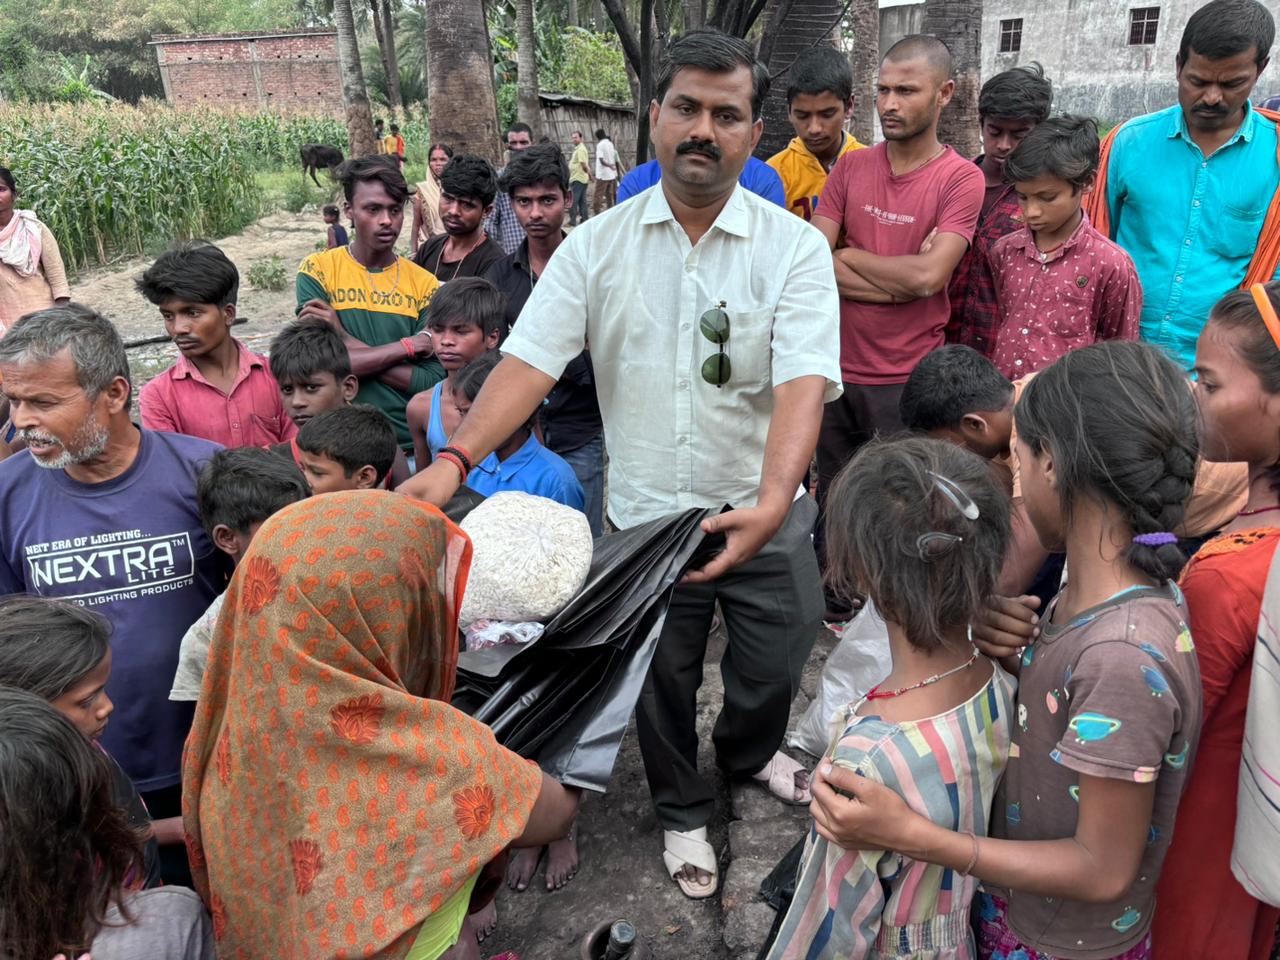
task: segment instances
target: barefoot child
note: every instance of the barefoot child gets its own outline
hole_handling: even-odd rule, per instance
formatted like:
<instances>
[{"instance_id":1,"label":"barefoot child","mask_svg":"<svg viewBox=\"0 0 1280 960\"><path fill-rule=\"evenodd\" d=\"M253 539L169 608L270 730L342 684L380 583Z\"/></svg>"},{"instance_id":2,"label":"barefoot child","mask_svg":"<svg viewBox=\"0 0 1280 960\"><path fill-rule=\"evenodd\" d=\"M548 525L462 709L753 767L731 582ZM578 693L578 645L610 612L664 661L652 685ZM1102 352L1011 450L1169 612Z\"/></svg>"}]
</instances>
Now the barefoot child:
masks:
<instances>
[{"instance_id":1,"label":"barefoot child","mask_svg":"<svg viewBox=\"0 0 1280 960\"><path fill-rule=\"evenodd\" d=\"M1122 249L1093 228L1081 208L1084 196L1092 187L1099 162L1097 126L1092 119L1064 116L1047 120L1032 129L1004 163L1004 175L1013 185L1026 226L995 241L988 258L1000 307L1001 323L993 358L1002 373L1013 380L1046 367L1070 351L1102 340L1137 340L1143 293L1132 261Z\"/></svg>"},{"instance_id":2,"label":"barefoot child","mask_svg":"<svg viewBox=\"0 0 1280 960\"><path fill-rule=\"evenodd\" d=\"M438 360L446 372L446 379L429 390L418 393L409 402L406 413L414 445L415 463L418 470L425 469L434 459L437 452L445 446L461 420L461 416L450 400L458 373L470 363L497 347L505 329L505 297L488 280L469 277L456 280L441 289L433 300L427 322Z\"/></svg>"},{"instance_id":3,"label":"barefoot child","mask_svg":"<svg viewBox=\"0 0 1280 960\"><path fill-rule=\"evenodd\" d=\"M1212 461L1248 461L1249 491L1246 506L1219 536L1206 542L1188 564L1180 582L1187 599L1204 695L1204 723L1195 762L1179 809L1172 842L1157 889L1158 908L1153 933L1157 956L1213 957L1222 960L1264 960L1271 955L1280 910L1252 896L1233 875L1230 862L1237 824L1238 779L1254 661L1267 578L1280 537L1280 325L1273 312L1280 307L1280 285L1274 283L1229 294L1216 304L1199 339L1196 357L1196 394L1204 425L1203 456ZM1205 891L1212 891L1212 909L1205 909ZM1268 307L1272 311L1270 324L1263 316Z\"/></svg>"},{"instance_id":4,"label":"barefoot child","mask_svg":"<svg viewBox=\"0 0 1280 960\"><path fill-rule=\"evenodd\" d=\"M1160 872L1198 736L1201 712L1200 678L1181 595L1171 581L1184 564L1175 534L1194 480L1198 444L1196 405L1182 373L1158 348L1116 341L1074 351L1032 379L1015 409L1024 503L1045 548L1066 551L1069 580L1042 616L1033 640L1019 658L1018 720L1009 762L993 811L992 837L975 840L915 815L894 793L820 763L814 791L820 833L847 847L872 845L968 872L983 881L979 946L980 956L1146 960L1152 956L1150 927Z\"/></svg>"},{"instance_id":5,"label":"barefoot child","mask_svg":"<svg viewBox=\"0 0 1280 960\"><path fill-rule=\"evenodd\" d=\"M144 428L200 437L228 447L253 446L264 447L291 439L297 430L284 414L277 385L265 357L253 352L230 333L235 320L239 278L236 267L217 246L194 241L163 253L136 283L140 293L159 308L166 332L181 354L176 363L143 386L137 398Z\"/></svg>"},{"instance_id":6,"label":"barefoot child","mask_svg":"<svg viewBox=\"0 0 1280 960\"><path fill-rule=\"evenodd\" d=\"M37 596L13 595L0 600L0 686L25 690L48 701L96 746L115 706L104 689L111 674L110 623L98 614L75 603ZM131 779L107 752L116 805L124 811L131 826L147 834L141 877L134 877L134 886L156 887L161 883L158 846L151 818ZM162 821L159 828L173 843L182 843L181 817Z\"/></svg>"},{"instance_id":7,"label":"barefoot child","mask_svg":"<svg viewBox=\"0 0 1280 960\"><path fill-rule=\"evenodd\" d=\"M299 470L290 462L267 451L251 448L217 451L201 472L197 485L197 500L203 525L216 547L238 564L261 525L278 510L309 495L309 490ZM169 699L175 701L196 701L199 697L213 634L226 594L217 595L206 611L188 630L181 640L177 667Z\"/></svg>"},{"instance_id":8,"label":"barefoot child","mask_svg":"<svg viewBox=\"0 0 1280 960\"><path fill-rule=\"evenodd\" d=\"M352 370L349 354L341 335L329 324L316 318L304 318L286 325L272 342L270 349L271 370L277 381L286 413L299 429L316 415L352 404L360 384ZM387 484L392 489L411 475L407 459L398 447ZM291 441L273 447L272 451L294 461L301 470L295 443Z\"/></svg>"},{"instance_id":9,"label":"barefoot child","mask_svg":"<svg viewBox=\"0 0 1280 960\"><path fill-rule=\"evenodd\" d=\"M339 209L336 205L330 204L323 208L323 219L327 226L326 249L337 247L346 246L348 242L348 234L341 222Z\"/></svg>"},{"instance_id":10,"label":"barefoot child","mask_svg":"<svg viewBox=\"0 0 1280 960\"><path fill-rule=\"evenodd\" d=\"M952 444L920 437L865 446L835 480L827 504L829 575L868 595L884 615L893 661L891 675L837 717L831 756L837 765L888 786L928 819L973 837L986 835L992 799L1007 757L1013 724L1014 682L997 663L978 655L968 628L995 584L1009 532L1008 503L984 461ZM792 904L769 955L773 960L895 956L964 958L974 955L968 910L978 882L958 868L941 867L883 850L845 851L815 830L811 832Z\"/></svg>"},{"instance_id":11,"label":"barefoot child","mask_svg":"<svg viewBox=\"0 0 1280 960\"><path fill-rule=\"evenodd\" d=\"M395 458L396 441L392 422L375 407L364 404L353 404L318 415L309 421L299 433L296 444L302 472L313 495L347 490L370 489L383 487Z\"/></svg>"}]
</instances>

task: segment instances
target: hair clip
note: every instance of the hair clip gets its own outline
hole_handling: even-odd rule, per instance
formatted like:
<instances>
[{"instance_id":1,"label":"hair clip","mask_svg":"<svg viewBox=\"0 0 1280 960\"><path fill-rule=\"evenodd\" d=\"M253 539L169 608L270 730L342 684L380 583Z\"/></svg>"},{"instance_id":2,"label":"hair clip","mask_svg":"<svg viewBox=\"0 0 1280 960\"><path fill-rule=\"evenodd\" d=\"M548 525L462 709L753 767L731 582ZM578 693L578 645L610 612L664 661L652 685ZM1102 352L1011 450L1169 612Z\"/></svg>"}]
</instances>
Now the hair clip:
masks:
<instances>
[{"instance_id":1,"label":"hair clip","mask_svg":"<svg viewBox=\"0 0 1280 960\"><path fill-rule=\"evenodd\" d=\"M965 518L971 521L976 521L980 515L978 506L956 482L932 471L926 471L933 478L935 487L958 509Z\"/></svg>"},{"instance_id":2,"label":"hair clip","mask_svg":"<svg viewBox=\"0 0 1280 960\"><path fill-rule=\"evenodd\" d=\"M1174 533L1168 532L1153 532L1155 533L1137 534L1132 539L1133 543L1150 547L1156 547L1164 545L1177 544L1178 538Z\"/></svg>"},{"instance_id":3,"label":"hair clip","mask_svg":"<svg viewBox=\"0 0 1280 960\"><path fill-rule=\"evenodd\" d=\"M929 563L942 557L958 544L963 542L963 537L945 532L932 531L920 535L916 540L916 551L919 558L922 562Z\"/></svg>"}]
</instances>

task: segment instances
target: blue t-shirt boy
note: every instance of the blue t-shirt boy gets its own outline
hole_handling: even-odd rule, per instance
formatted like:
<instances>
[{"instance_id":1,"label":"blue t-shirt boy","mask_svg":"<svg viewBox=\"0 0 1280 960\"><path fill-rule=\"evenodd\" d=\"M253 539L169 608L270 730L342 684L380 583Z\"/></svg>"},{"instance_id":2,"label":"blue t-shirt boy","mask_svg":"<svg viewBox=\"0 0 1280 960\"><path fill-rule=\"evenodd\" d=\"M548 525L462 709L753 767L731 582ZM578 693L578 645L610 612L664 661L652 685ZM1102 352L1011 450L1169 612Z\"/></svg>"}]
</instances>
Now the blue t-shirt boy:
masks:
<instances>
[{"instance_id":1,"label":"blue t-shirt boy","mask_svg":"<svg viewBox=\"0 0 1280 960\"><path fill-rule=\"evenodd\" d=\"M474 467L467 478L467 486L486 497L499 492L518 491L548 498L581 511L585 509L584 492L572 468L565 460L542 445L531 432L529 437L517 451L503 461L492 456Z\"/></svg>"},{"instance_id":2,"label":"blue t-shirt boy","mask_svg":"<svg viewBox=\"0 0 1280 960\"><path fill-rule=\"evenodd\" d=\"M202 527L195 494L198 472L219 446L203 439L143 429L136 461L123 474L97 485L71 480L64 471L42 468L24 450L0 463L0 594L21 593L71 600L92 608L112 622L113 667L107 690L116 708L101 742L143 793L173 786L181 781L181 754L195 705L167 700L182 635L208 606L225 582L225 563Z\"/></svg>"}]
</instances>

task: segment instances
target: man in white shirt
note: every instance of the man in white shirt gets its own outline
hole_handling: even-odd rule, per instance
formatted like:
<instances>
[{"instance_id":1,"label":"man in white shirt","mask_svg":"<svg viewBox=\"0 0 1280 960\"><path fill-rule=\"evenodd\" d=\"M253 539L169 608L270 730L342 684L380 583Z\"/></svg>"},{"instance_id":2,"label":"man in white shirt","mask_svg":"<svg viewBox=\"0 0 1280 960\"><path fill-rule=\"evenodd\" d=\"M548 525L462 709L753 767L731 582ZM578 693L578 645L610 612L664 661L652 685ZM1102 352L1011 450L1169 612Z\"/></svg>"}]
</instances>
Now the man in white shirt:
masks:
<instances>
[{"instance_id":1,"label":"man in white shirt","mask_svg":"<svg viewBox=\"0 0 1280 960\"><path fill-rule=\"evenodd\" d=\"M787 802L807 802L808 790L800 766L777 751L823 608L812 536L817 506L801 489L817 440L824 402L839 396L838 298L830 256L821 233L785 210L738 188L737 179L762 130L759 111L768 87L768 74L743 41L702 29L672 41L649 116L662 173L660 186L575 228L548 263L503 348L504 356L452 440L472 464L485 456L531 414L589 340L609 454L608 513L614 525L625 528L690 508L733 507L703 523L705 532L726 534L726 549L676 589L637 712L637 729L664 841L666 866L688 896L704 898L716 890L716 855L705 839L715 794L697 770L696 698L714 606L719 601L729 636L723 660L724 704L713 734L719 764L732 775L756 777ZM465 468L442 458L399 489L441 505L458 488Z\"/></svg>"},{"instance_id":2,"label":"man in white shirt","mask_svg":"<svg viewBox=\"0 0 1280 960\"><path fill-rule=\"evenodd\" d=\"M619 175L619 160L617 151L603 128L595 130L595 136L597 141L595 173L596 183L593 196L593 215L615 205Z\"/></svg>"}]
</instances>

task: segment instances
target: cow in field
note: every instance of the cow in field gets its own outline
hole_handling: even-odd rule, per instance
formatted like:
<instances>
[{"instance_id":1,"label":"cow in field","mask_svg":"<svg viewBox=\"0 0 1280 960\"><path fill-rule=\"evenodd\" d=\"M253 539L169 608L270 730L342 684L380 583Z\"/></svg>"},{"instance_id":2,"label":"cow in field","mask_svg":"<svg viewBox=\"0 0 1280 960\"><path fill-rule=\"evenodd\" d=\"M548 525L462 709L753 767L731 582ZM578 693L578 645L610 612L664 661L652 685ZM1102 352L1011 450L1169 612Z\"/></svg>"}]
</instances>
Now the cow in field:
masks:
<instances>
[{"instance_id":1,"label":"cow in field","mask_svg":"<svg viewBox=\"0 0 1280 960\"><path fill-rule=\"evenodd\" d=\"M300 155L304 170L304 176L309 174L318 187L320 183L316 177L316 171L321 168L331 170L341 164L344 158L341 150L335 147L319 144L307 144L300 147Z\"/></svg>"}]
</instances>

